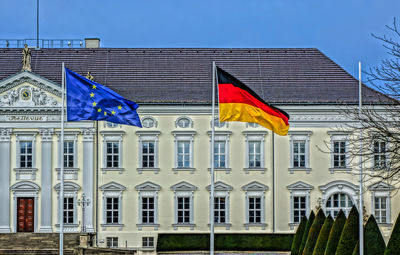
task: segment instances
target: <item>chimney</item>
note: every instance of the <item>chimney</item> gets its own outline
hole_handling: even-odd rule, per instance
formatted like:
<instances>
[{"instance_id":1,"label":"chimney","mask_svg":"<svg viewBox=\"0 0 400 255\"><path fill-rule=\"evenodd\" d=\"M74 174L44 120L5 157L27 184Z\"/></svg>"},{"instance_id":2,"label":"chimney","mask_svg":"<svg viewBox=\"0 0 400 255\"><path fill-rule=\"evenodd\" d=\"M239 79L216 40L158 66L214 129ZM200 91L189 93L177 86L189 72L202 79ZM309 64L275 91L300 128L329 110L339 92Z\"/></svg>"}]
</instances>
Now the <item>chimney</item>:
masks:
<instances>
[{"instance_id":1,"label":"chimney","mask_svg":"<svg viewBox=\"0 0 400 255\"><path fill-rule=\"evenodd\" d=\"M100 46L100 39L98 38L85 38L85 48L99 48Z\"/></svg>"}]
</instances>

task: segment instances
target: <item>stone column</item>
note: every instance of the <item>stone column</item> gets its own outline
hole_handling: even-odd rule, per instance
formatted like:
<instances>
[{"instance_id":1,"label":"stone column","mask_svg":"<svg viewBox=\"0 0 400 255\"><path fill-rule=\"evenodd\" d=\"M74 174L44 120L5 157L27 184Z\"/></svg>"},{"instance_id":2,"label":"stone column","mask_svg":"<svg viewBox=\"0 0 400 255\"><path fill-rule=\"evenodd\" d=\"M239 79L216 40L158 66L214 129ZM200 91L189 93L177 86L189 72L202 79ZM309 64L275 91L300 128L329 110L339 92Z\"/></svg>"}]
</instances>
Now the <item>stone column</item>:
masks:
<instances>
[{"instance_id":1,"label":"stone column","mask_svg":"<svg viewBox=\"0 0 400 255\"><path fill-rule=\"evenodd\" d=\"M10 171L11 173L10 164L10 141L12 129L0 129L0 206L0 233L11 233L10 224Z\"/></svg>"},{"instance_id":2,"label":"stone column","mask_svg":"<svg viewBox=\"0 0 400 255\"><path fill-rule=\"evenodd\" d=\"M93 193L94 189L94 170L95 172L94 165L94 135L95 129L82 129L83 137L83 170L82 168L83 175L83 191L89 201L88 205L85 208L85 217L84 221L85 225L86 232L94 232L93 219L94 218L93 213L93 207L95 202Z\"/></svg>"},{"instance_id":3,"label":"stone column","mask_svg":"<svg viewBox=\"0 0 400 255\"><path fill-rule=\"evenodd\" d=\"M52 137L54 130L52 129L40 129L41 139L41 148L42 146L41 155L41 216L41 223L40 227L39 232L46 233L52 233Z\"/></svg>"}]
</instances>

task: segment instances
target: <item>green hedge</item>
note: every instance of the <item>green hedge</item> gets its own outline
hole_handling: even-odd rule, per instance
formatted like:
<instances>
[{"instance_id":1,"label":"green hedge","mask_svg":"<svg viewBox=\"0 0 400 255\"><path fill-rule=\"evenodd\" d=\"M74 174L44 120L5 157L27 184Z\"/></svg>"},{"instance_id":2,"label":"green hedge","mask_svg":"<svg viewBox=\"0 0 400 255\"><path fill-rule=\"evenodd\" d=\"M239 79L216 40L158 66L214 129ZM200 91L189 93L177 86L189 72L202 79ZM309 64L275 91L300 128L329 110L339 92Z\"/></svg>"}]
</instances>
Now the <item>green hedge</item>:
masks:
<instances>
[{"instance_id":1,"label":"green hedge","mask_svg":"<svg viewBox=\"0 0 400 255\"><path fill-rule=\"evenodd\" d=\"M324 255L325 251L329 236L330 231L334 222L333 218L329 215L327 216L319 234L313 253L313 255Z\"/></svg>"},{"instance_id":2,"label":"green hedge","mask_svg":"<svg viewBox=\"0 0 400 255\"><path fill-rule=\"evenodd\" d=\"M299 250L304 232L307 224L308 220L304 215L301 220L300 224L298 227L292 243L291 250L291 255L299 255Z\"/></svg>"},{"instance_id":3,"label":"green hedge","mask_svg":"<svg viewBox=\"0 0 400 255\"><path fill-rule=\"evenodd\" d=\"M215 250L224 250L247 251L290 251L294 235L292 234L215 234ZM209 250L209 234L158 234L157 251L173 251L196 250Z\"/></svg>"},{"instance_id":4,"label":"green hedge","mask_svg":"<svg viewBox=\"0 0 400 255\"><path fill-rule=\"evenodd\" d=\"M345 224L337 247L336 254L345 255L352 255L353 251L355 248L359 239L359 214L357 209L354 204L345 223Z\"/></svg>"},{"instance_id":5,"label":"green hedge","mask_svg":"<svg viewBox=\"0 0 400 255\"><path fill-rule=\"evenodd\" d=\"M394 255L399 254L400 248L400 212L399 214L393 229L387 246L385 251L384 255Z\"/></svg>"},{"instance_id":6,"label":"green hedge","mask_svg":"<svg viewBox=\"0 0 400 255\"><path fill-rule=\"evenodd\" d=\"M311 212L306 225L302 239L298 254L303 254L303 252L306 242L308 238L309 231L313 222L315 218L315 215L313 211L311 211Z\"/></svg>"},{"instance_id":7,"label":"green hedge","mask_svg":"<svg viewBox=\"0 0 400 255\"><path fill-rule=\"evenodd\" d=\"M320 232L325 220L325 215L322 209L319 209L311 227L309 231L308 237L303 251L303 255L312 255L315 246Z\"/></svg>"},{"instance_id":8,"label":"green hedge","mask_svg":"<svg viewBox=\"0 0 400 255\"><path fill-rule=\"evenodd\" d=\"M381 232L377 223L373 215L370 215L367 222L364 228L364 254L367 255L383 255L385 251L386 245L382 236Z\"/></svg>"},{"instance_id":9,"label":"green hedge","mask_svg":"<svg viewBox=\"0 0 400 255\"><path fill-rule=\"evenodd\" d=\"M330 232L324 255L335 255L338 243L339 243L340 237L344 226L346 221L346 217L343 211L341 210L340 210L336 217L336 218Z\"/></svg>"}]
</instances>

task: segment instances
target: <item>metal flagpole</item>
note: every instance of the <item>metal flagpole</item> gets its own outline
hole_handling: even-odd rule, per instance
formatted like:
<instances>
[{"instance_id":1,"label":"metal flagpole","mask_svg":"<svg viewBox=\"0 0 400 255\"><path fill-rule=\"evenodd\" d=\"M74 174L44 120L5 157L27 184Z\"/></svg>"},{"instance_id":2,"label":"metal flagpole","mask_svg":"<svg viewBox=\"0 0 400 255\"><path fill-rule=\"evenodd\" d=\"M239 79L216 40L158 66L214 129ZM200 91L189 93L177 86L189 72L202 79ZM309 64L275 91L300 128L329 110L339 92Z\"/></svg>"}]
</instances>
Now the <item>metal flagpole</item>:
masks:
<instances>
[{"instance_id":1,"label":"metal flagpole","mask_svg":"<svg viewBox=\"0 0 400 255\"><path fill-rule=\"evenodd\" d=\"M64 201L64 117L65 85L65 65L63 61L62 66L62 95L61 126L60 148L61 159L60 174L60 184L59 205L60 236L59 241L59 255L63 255L63 241L64 235L63 237L64 225L63 209Z\"/></svg>"},{"instance_id":2,"label":"metal flagpole","mask_svg":"<svg viewBox=\"0 0 400 255\"><path fill-rule=\"evenodd\" d=\"M359 247L360 249L358 254L363 255L363 250L364 245L363 240L363 174L362 159L363 137L363 133L361 119L360 120L360 156L359 154L360 166L359 187L359 212L360 210L359 217ZM359 62L359 118L361 117L362 103L362 93L361 72L361 62Z\"/></svg>"},{"instance_id":3,"label":"metal flagpole","mask_svg":"<svg viewBox=\"0 0 400 255\"><path fill-rule=\"evenodd\" d=\"M212 98L212 123L211 144L211 179L210 210L210 255L214 255L214 154L215 132L215 90L216 72L216 68L215 61L213 61L213 73L212 78L213 76Z\"/></svg>"},{"instance_id":4,"label":"metal flagpole","mask_svg":"<svg viewBox=\"0 0 400 255\"><path fill-rule=\"evenodd\" d=\"M39 49L39 0L37 0L37 36L36 40L37 38L36 48Z\"/></svg>"}]
</instances>

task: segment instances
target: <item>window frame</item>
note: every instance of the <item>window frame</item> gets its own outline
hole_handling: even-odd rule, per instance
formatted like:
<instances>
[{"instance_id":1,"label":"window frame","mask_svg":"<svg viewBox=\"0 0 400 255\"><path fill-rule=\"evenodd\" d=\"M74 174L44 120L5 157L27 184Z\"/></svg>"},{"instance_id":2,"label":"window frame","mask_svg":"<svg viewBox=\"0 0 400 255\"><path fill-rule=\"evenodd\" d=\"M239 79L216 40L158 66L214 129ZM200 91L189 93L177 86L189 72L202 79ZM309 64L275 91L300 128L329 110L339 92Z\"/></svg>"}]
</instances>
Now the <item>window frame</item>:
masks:
<instances>
[{"instance_id":1,"label":"window frame","mask_svg":"<svg viewBox=\"0 0 400 255\"><path fill-rule=\"evenodd\" d=\"M143 116L141 119L141 121L143 128L156 128L158 124L157 120L154 118L150 116ZM146 121L149 120L152 122L152 125L147 126Z\"/></svg>"},{"instance_id":2,"label":"window frame","mask_svg":"<svg viewBox=\"0 0 400 255\"><path fill-rule=\"evenodd\" d=\"M158 146L159 139L159 135L162 133L159 131L136 131L136 133L139 137L138 150L138 166L137 170L140 175L143 171L152 171L156 173L160 172L159 163L159 144ZM154 167L143 167L143 142L154 142Z\"/></svg>"},{"instance_id":3,"label":"window frame","mask_svg":"<svg viewBox=\"0 0 400 255\"><path fill-rule=\"evenodd\" d=\"M77 180L78 178L78 170L79 172L78 163L78 136L80 132L78 131L65 131L64 136L64 142L71 141L73 142L73 167L65 167L64 165L64 180ZM62 132L58 131L56 133L58 141L57 146L57 166L56 170L57 174L57 180L60 180L60 173L61 165L64 161L61 152L60 154L61 137L61 133ZM63 148L64 150L64 145Z\"/></svg>"},{"instance_id":4,"label":"window frame","mask_svg":"<svg viewBox=\"0 0 400 255\"><path fill-rule=\"evenodd\" d=\"M64 183L64 198L73 198L73 223L64 223L66 233L67 232L79 232L78 215L78 204L77 200L78 196L78 193L81 189L81 187L77 184L73 182L68 181ZM55 191L56 189L57 195L57 204L58 206L59 204L60 200L60 183L54 186ZM55 225L58 229L60 225L60 209L57 205L57 223ZM63 204L63 213L64 211L64 202ZM63 214L63 219L64 217L64 212Z\"/></svg>"},{"instance_id":5,"label":"window frame","mask_svg":"<svg viewBox=\"0 0 400 255\"><path fill-rule=\"evenodd\" d=\"M106 247L109 248L118 248L119 246L119 241L118 237L106 237ZM117 244L118 245L114 245L115 241ZM112 245L109 245L110 244Z\"/></svg>"},{"instance_id":6,"label":"window frame","mask_svg":"<svg viewBox=\"0 0 400 255\"><path fill-rule=\"evenodd\" d=\"M369 186L368 189L371 193L371 212L375 217L378 225L381 226L386 226L390 227L393 225L391 215L391 202L392 204L391 197L391 192L396 189L395 188L395 187L391 185L384 182L378 182ZM378 218L375 215L375 198L386 198L386 222L379 222Z\"/></svg>"},{"instance_id":7,"label":"window frame","mask_svg":"<svg viewBox=\"0 0 400 255\"><path fill-rule=\"evenodd\" d=\"M217 227L225 227L227 231L231 228L230 217L230 192L233 188L233 187L227 184L220 181L219 181L215 183L214 188L214 198L222 197L225 198L225 223L215 223L214 221L214 226ZM211 190L211 185L209 185L205 188L210 192ZM210 226L209 223L208 226Z\"/></svg>"},{"instance_id":8,"label":"window frame","mask_svg":"<svg viewBox=\"0 0 400 255\"><path fill-rule=\"evenodd\" d=\"M228 174L231 170L230 165L230 150L229 146L230 140L230 135L233 133L230 131L215 131L214 134L214 141L216 142L220 142L225 143L225 167L214 167L215 172L216 171L224 171ZM206 132L209 136L210 140L209 149L210 149L209 154L209 166L208 170L211 171L211 168L214 163L214 155L211 155L212 151L212 147L215 143L213 144L211 140L211 131ZM214 153L215 155L215 150Z\"/></svg>"},{"instance_id":9,"label":"window frame","mask_svg":"<svg viewBox=\"0 0 400 255\"><path fill-rule=\"evenodd\" d=\"M241 133L245 136L245 167L243 170L247 173L251 172L252 171L259 171L264 174L267 170L265 162L265 156L266 152L265 145L265 136L269 133L266 131L245 131ZM258 167L250 167L250 143L252 143L253 142L259 142L260 144L260 166Z\"/></svg>"},{"instance_id":10,"label":"window frame","mask_svg":"<svg viewBox=\"0 0 400 255\"><path fill-rule=\"evenodd\" d=\"M99 225L101 226L103 230L107 230L108 227L118 227L118 230L122 230L124 226L122 219L123 213L123 191L126 190L126 187L120 184L113 181L110 182L99 187L103 194L102 195L102 223ZM118 200L118 223L107 223L107 198L117 198Z\"/></svg>"},{"instance_id":11,"label":"window frame","mask_svg":"<svg viewBox=\"0 0 400 255\"><path fill-rule=\"evenodd\" d=\"M187 182L183 181L171 186L171 189L174 193L174 222L171 226L176 230L180 227L189 227L192 231L196 225L195 226L194 219L194 193L197 189L197 187ZM188 198L189 200L189 222L184 222L182 223L178 222L178 202L179 198Z\"/></svg>"},{"instance_id":12,"label":"window frame","mask_svg":"<svg viewBox=\"0 0 400 255\"><path fill-rule=\"evenodd\" d=\"M349 167L349 154L348 156L349 148L349 132L335 131L327 131L330 136L330 147L331 151L330 156L330 166L329 170L332 174L336 171L349 171L353 170ZM334 150L334 146L335 142L344 142L345 144L345 154L344 152L345 158L345 166L343 167L338 167L334 165L334 159L335 155Z\"/></svg>"},{"instance_id":13,"label":"window frame","mask_svg":"<svg viewBox=\"0 0 400 255\"><path fill-rule=\"evenodd\" d=\"M374 139L372 142L373 161L372 163L373 165L373 169L376 170L383 170L388 168L389 159L389 155L387 151L388 151L389 143L380 139ZM379 152L375 152L375 144L376 142L380 143L378 144L385 143L384 149L386 150L383 152L382 153L379 149ZM380 159L379 160L380 163L382 161L381 157L383 156L385 157L384 162L384 166L382 166L376 167L375 155L376 157L377 155ZM381 149L380 145L379 148Z\"/></svg>"},{"instance_id":14,"label":"window frame","mask_svg":"<svg viewBox=\"0 0 400 255\"><path fill-rule=\"evenodd\" d=\"M36 131L13 131L16 136L16 168L14 168L14 169L16 173L16 180L36 180L36 173L38 169L36 167L36 135L39 133ZM32 144L32 154L31 152L32 160L32 166L30 167L21 167L21 143L23 143L24 142L31 142Z\"/></svg>"},{"instance_id":15,"label":"window frame","mask_svg":"<svg viewBox=\"0 0 400 255\"><path fill-rule=\"evenodd\" d=\"M102 166L101 170L104 174L110 171L116 171L120 173L122 173L125 169L123 166L123 138L125 134L125 131L119 130L108 130L104 131L99 131L103 138L102 141L103 145L102 146ZM118 143L118 167L108 167L107 165L108 147L108 143Z\"/></svg>"},{"instance_id":16,"label":"window frame","mask_svg":"<svg viewBox=\"0 0 400 255\"><path fill-rule=\"evenodd\" d=\"M248 229L249 231L250 227L259 227L263 230L265 230L267 225L266 222L266 212L265 203L266 191L268 190L268 186L259 182L255 181L253 181L248 184L243 186L242 189L245 193L245 221L244 226L247 231ZM260 199L260 222L250 222L250 214L251 210L250 205L250 201L252 198L256 198Z\"/></svg>"},{"instance_id":17,"label":"window frame","mask_svg":"<svg viewBox=\"0 0 400 255\"><path fill-rule=\"evenodd\" d=\"M147 249L151 249L155 248L154 242L155 238L151 236L152 237L148 236L143 236L142 239L142 248ZM149 244L152 243L152 245Z\"/></svg>"},{"instance_id":18,"label":"window frame","mask_svg":"<svg viewBox=\"0 0 400 255\"><path fill-rule=\"evenodd\" d=\"M175 122L175 127L178 128L186 129L187 128L193 128L193 122L191 118L187 116L182 116L178 118L177 118ZM179 126L179 122L183 120L187 120L188 121L188 125L184 127Z\"/></svg>"},{"instance_id":19,"label":"window frame","mask_svg":"<svg viewBox=\"0 0 400 255\"><path fill-rule=\"evenodd\" d=\"M155 229L153 230L158 230L159 226L160 226L158 222L158 193L161 188L160 186L152 182L148 181L143 183L136 186L135 188L138 192L138 224L135 225L139 228L137 229L142 231L143 227L152 227ZM143 211L142 198L153 198L154 204L154 222L152 223L146 223L142 221Z\"/></svg>"},{"instance_id":20,"label":"window frame","mask_svg":"<svg viewBox=\"0 0 400 255\"><path fill-rule=\"evenodd\" d=\"M198 133L194 131L173 131L172 134L174 137L174 167L172 170L176 173L180 171L190 171L192 174L195 170L194 165L194 136ZM189 142L189 166L187 166L179 167L179 143L181 142Z\"/></svg>"},{"instance_id":21,"label":"window frame","mask_svg":"<svg viewBox=\"0 0 400 255\"><path fill-rule=\"evenodd\" d=\"M313 186L307 183L300 181L299 181L287 186L287 188L290 192L290 209L289 213L290 213L289 221L288 225L289 225L291 230L293 230L295 226L299 225L301 220L301 217L299 222L295 222L294 217L294 210L295 212L294 203L294 198L297 197L305 197L306 213L305 211L306 216L308 216L310 212L310 193L314 188Z\"/></svg>"},{"instance_id":22,"label":"window frame","mask_svg":"<svg viewBox=\"0 0 400 255\"><path fill-rule=\"evenodd\" d=\"M310 173L311 169L310 164L310 136L312 135L312 131L289 131L288 133L290 137L290 158L289 163L290 163L288 171L292 174L296 171L306 171L306 173ZM304 151L305 159L305 166L303 167L299 167L295 166L294 162L295 158L295 153L294 151L295 147L295 143L300 141L304 142L305 152Z\"/></svg>"}]
</instances>

